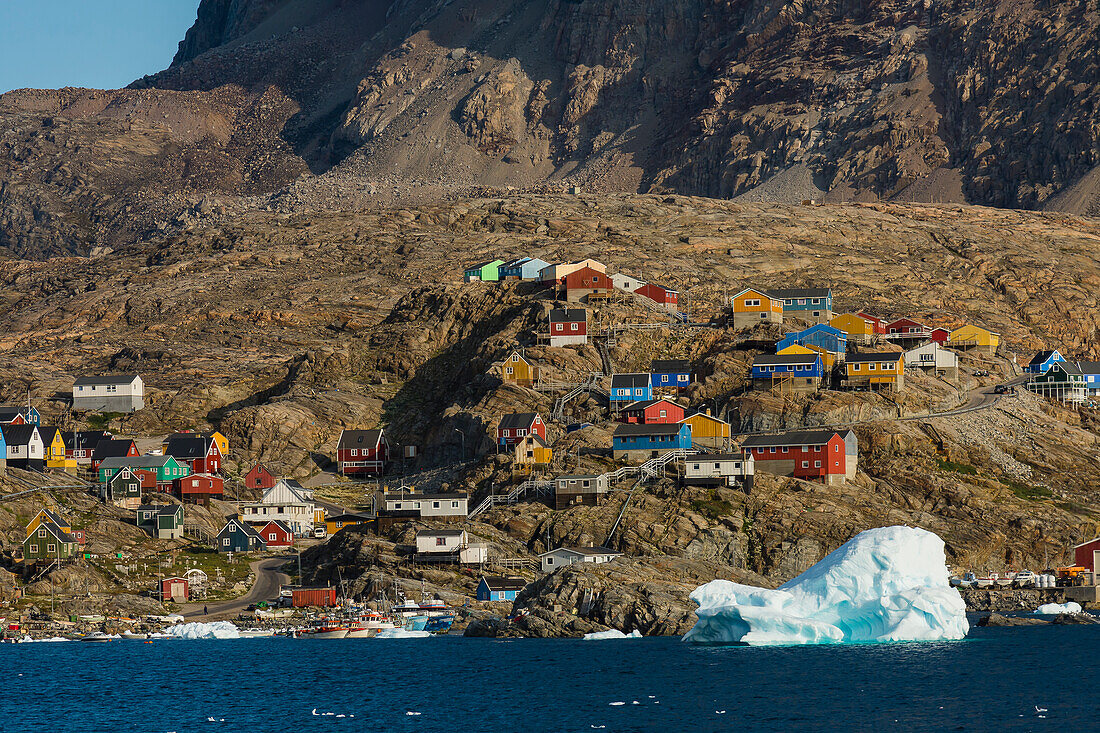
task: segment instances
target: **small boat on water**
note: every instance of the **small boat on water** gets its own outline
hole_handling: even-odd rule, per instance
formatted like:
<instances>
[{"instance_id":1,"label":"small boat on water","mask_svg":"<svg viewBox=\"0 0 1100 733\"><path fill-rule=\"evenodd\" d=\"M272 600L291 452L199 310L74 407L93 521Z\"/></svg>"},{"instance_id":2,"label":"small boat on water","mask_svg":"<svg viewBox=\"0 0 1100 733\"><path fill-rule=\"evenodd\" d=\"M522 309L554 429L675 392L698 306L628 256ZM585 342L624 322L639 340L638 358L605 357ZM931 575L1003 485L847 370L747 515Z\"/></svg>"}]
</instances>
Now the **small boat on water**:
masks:
<instances>
[{"instance_id":1,"label":"small boat on water","mask_svg":"<svg viewBox=\"0 0 1100 733\"><path fill-rule=\"evenodd\" d=\"M239 631L239 636L242 638L258 638L271 637L275 636L275 630L271 629L254 629L243 629Z\"/></svg>"},{"instance_id":2,"label":"small boat on water","mask_svg":"<svg viewBox=\"0 0 1100 733\"><path fill-rule=\"evenodd\" d=\"M396 628L396 624L387 617L377 612L371 611L349 625L349 630L346 638L374 638L380 631Z\"/></svg>"},{"instance_id":3,"label":"small boat on water","mask_svg":"<svg viewBox=\"0 0 1100 733\"><path fill-rule=\"evenodd\" d=\"M149 635L145 633L136 633L128 630L121 633L121 638L124 640L147 640L149 637Z\"/></svg>"},{"instance_id":4,"label":"small boat on water","mask_svg":"<svg viewBox=\"0 0 1100 733\"><path fill-rule=\"evenodd\" d=\"M86 642L99 642L97 643L109 642L113 640L113 638L102 632L93 632L93 633L86 635L81 638L81 641Z\"/></svg>"},{"instance_id":5,"label":"small boat on water","mask_svg":"<svg viewBox=\"0 0 1100 733\"><path fill-rule=\"evenodd\" d=\"M346 637L349 631L349 627L341 623L329 622L324 622L318 626L300 631L299 638L308 639L341 639Z\"/></svg>"}]
</instances>

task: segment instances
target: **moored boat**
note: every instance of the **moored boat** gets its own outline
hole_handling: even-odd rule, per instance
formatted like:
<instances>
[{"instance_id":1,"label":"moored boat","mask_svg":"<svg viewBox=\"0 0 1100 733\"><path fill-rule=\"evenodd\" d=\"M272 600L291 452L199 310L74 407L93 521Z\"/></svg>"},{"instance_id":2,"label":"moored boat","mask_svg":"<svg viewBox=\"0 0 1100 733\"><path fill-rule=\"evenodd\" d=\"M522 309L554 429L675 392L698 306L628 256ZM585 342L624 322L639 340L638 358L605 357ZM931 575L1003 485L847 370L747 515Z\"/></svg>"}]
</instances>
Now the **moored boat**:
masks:
<instances>
[{"instance_id":1,"label":"moored boat","mask_svg":"<svg viewBox=\"0 0 1100 733\"><path fill-rule=\"evenodd\" d=\"M102 632L94 632L81 638L81 641L88 642L98 642L100 643L112 641L112 637Z\"/></svg>"},{"instance_id":2,"label":"moored boat","mask_svg":"<svg viewBox=\"0 0 1100 733\"><path fill-rule=\"evenodd\" d=\"M341 639L346 637L349 630L347 626L342 624L326 623L309 629L305 629L300 632L300 638L307 639Z\"/></svg>"}]
</instances>

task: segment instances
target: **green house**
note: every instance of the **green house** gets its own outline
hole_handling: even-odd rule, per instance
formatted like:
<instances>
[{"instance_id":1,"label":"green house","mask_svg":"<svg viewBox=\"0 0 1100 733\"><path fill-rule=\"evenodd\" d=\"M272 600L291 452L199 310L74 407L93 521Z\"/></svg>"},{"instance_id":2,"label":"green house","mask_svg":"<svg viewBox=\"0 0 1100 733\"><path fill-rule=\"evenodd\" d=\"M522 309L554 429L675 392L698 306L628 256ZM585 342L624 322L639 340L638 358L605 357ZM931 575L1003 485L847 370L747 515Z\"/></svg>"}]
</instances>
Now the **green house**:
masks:
<instances>
[{"instance_id":1,"label":"green house","mask_svg":"<svg viewBox=\"0 0 1100 733\"><path fill-rule=\"evenodd\" d=\"M1029 391L1052 400L1056 400L1065 405L1078 405L1085 401L1088 391L1085 381L1085 375L1077 365L1064 361L1056 361L1048 367L1046 371L1029 379L1026 386Z\"/></svg>"},{"instance_id":2,"label":"green house","mask_svg":"<svg viewBox=\"0 0 1100 733\"><path fill-rule=\"evenodd\" d=\"M36 528L32 530L23 543L23 556L25 562L32 562L68 559L76 553L78 544L73 536L59 527L51 521L42 521Z\"/></svg>"},{"instance_id":3,"label":"green house","mask_svg":"<svg viewBox=\"0 0 1100 733\"><path fill-rule=\"evenodd\" d=\"M148 455L136 457L113 457L105 459L99 466L99 480L101 484L107 485L115 475L124 469L140 469L155 471L158 488L170 485L174 480L188 476L191 472L189 467L182 466L171 456Z\"/></svg>"},{"instance_id":4,"label":"green house","mask_svg":"<svg viewBox=\"0 0 1100 733\"><path fill-rule=\"evenodd\" d=\"M499 280L499 267L505 263L501 260L496 259L480 263L465 270L465 282L472 282L483 281L490 282L495 282Z\"/></svg>"}]
</instances>

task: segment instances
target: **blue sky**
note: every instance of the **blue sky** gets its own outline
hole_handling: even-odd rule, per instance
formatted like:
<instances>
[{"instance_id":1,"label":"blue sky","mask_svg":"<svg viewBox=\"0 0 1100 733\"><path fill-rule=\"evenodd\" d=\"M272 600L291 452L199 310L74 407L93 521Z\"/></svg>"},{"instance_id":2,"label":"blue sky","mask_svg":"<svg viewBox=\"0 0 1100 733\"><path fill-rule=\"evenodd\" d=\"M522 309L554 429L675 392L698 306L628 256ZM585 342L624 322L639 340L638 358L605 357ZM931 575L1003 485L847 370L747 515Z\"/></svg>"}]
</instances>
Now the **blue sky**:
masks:
<instances>
[{"instance_id":1,"label":"blue sky","mask_svg":"<svg viewBox=\"0 0 1100 733\"><path fill-rule=\"evenodd\" d=\"M168 66L187 30L195 21L199 0L0 0L0 93L17 88L56 88L67 86L119 88L146 74L161 70Z\"/></svg>"}]
</instances>

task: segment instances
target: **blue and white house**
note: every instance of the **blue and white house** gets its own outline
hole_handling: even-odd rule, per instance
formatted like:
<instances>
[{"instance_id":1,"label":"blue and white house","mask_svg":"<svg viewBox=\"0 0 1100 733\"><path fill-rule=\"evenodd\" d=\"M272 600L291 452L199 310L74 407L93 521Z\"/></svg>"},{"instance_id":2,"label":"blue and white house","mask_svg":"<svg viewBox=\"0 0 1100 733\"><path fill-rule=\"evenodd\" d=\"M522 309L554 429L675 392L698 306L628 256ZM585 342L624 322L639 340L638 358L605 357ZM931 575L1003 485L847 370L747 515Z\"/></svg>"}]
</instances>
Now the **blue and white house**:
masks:
<instances>
[{"instance_id":1,"label":"blue and white house","mask_svg":"<svg viewBox=\"0 0 1100 733\"><path fill-rule=\"evenodd\" d=\"M688 387L692 382L691 364L685 360L653 360L650 367L651 385L653 389L682 389Z\"/></svg>"},{"instance_id":2,"label":"blue and white house","mask_svg":"<svg viewBox=\"0 0 1100 733\"><path fill-rule=\"evenodd\" d=\"M792 288L786 289L769 290L768 295L782 302L784 318L792 317L813 323L827 323L832 317L832 297L830 288Z\"/></svg>"},{"instance_id":3,"label":"blue and white house","mask_svg":"<svg viewBox=\"0 0 1100 733\"><path fill-rule=\"evenodd\" d=\"M8 424L19 423L20 417L22 420L22 424L41 425L41 417L37 409L29 405L27 406L0 406L0 424Z\"/></svg>"},{"instance_id":4,"label":"blue and white house","mask_svg":"<svg viewBox=\"0 0 1100 733\"><path fill-rule=\"evenodd\" d=\"M636 401L651 400L653 395L652 381L650 373L631 373L627 374L614 374L612 380L610 394L610 401L612 408L619 408Z\"/></svg>"},{"instance_id":5,"label":"blue and white house","mask_svg":"<svg viewBox=\"0 0 1100 733\"><path fill-rule=\"evenodd\" d=\"M797 333L787 335L777 345L776 350L780 351L792 345L809 346L816 346L836 356L838 361L843 361L847 348L847 335L844 331L826 324L819 324Z\"/></svg>"},{"instance_id":6,"label":"blue and white house","mask_svg":"<svg viewBox=\"0 0 1100 733\"><path fill-rule=\"evenodd\" d=\"M550 266L550 263L538 258L520 257L509 261L500 266L498 270L500 280L512 279L525 280L538 280L540 271L545 268Z\"/></svg>"},{"instance_id":7,"label":"blue and white house","mask_svg":"<svg viewBox=\"0 0 1100 733\"><path fill-rule=\"evenodd\" d=\"M0 474L6 473L7 459L7 444L2 430L0 430Z\"/></svg>"},{"instance_id":8,"label":"blue and white house","mask_svg":"<svg viewBox=\"0 0 1100 733\"><path fill-rule=\"evenodd\" d=\"M657 424L623 424L618 426L613 435L613 454L615 458L624 458L632 460L645 460L658 457L666 452L679 449L688 450L692 448L691 426L687 423L661 423Z\"/></svg>"},{"instance_id":9,"label":"blue and white house","mask_svg":"<svg viewBox=\"0 0 1100 733\"><path fill-rule=\"evenodd\" d=\"M816 391L820 386L824 373L823 361L820 354L792 354L758 355L754 360L752 366L752 379L755 387L765 389L776 388L802 392Z\"/></svg>"},{"instance_id":10,"label":"blue and white house","mask_svg":"<svg viewBox=\"0 0 1100 733\"><path fill-rule=\"evenodd\" d=\"M527 581L517 577L483 576L476 589L476 600L481 601L514 601L519 592L525 587Z\"/></svg>"},{"instance_id":11,"label":"blue and white house","mask_svg":"<svg viewBox=\"0 0 1100 733\"><path fill-rule=\"evenodd\" d=\"M1057 350L1046 350L1038 352L1024 369L1025 372L1035 374L1045 374L1055 363L1067 361Z\"/></svg>"},{"instance_id":12,"label":"blue and white house","mask_svg":"<svg viewBox=\"0 0 1100 733\"><path fill-rule=\"evenodd\" d=\"M1088 396L1096 396L1100 395L1100 362L1077 362L1077 366L1084 378L1086 388Z\"/></svg>"}]
</instances>

